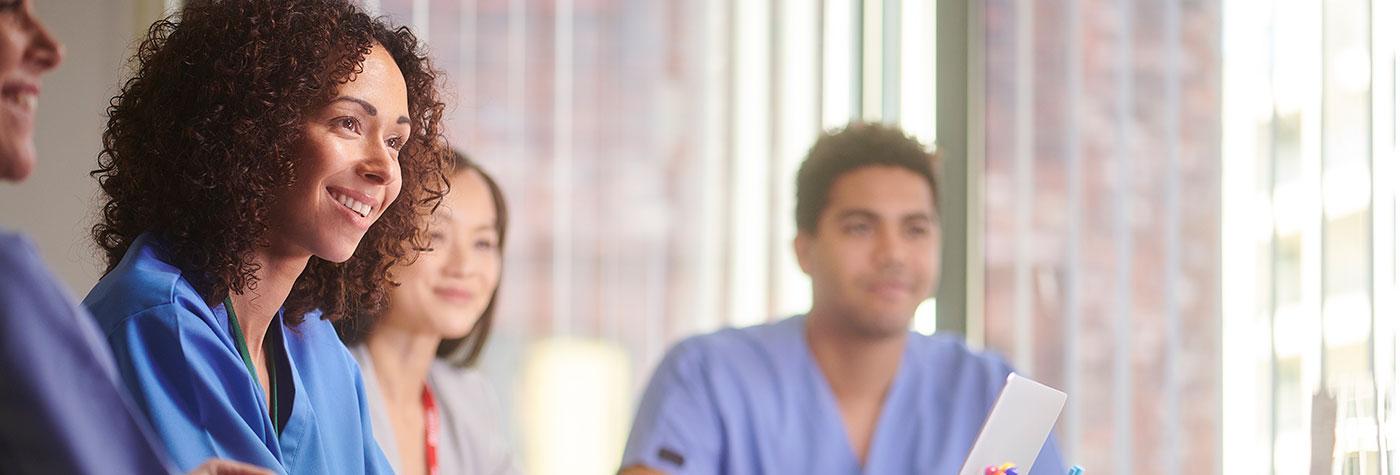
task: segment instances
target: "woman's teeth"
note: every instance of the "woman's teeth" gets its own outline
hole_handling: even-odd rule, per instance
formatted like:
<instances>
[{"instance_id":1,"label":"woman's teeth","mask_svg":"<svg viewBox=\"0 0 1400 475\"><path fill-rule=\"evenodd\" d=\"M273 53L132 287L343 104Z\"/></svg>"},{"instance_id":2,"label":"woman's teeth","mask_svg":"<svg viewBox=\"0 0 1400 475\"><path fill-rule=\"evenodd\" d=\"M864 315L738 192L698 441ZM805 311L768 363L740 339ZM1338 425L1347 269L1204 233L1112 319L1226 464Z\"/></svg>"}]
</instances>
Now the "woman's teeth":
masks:
<instances>
[{"instance_id":1,"label":"woman's teeth","mask_svg":"<svg viewBox=\"0 0 1400 475\"><path fill-rule=\"evenodd\" d=\"M362 217L367 217L372 209L371 205L355 200L354 199L344 195L336 193L332 193L332 197L338 202L347 208L357 213Z\"/></svg>"}]
</instances>

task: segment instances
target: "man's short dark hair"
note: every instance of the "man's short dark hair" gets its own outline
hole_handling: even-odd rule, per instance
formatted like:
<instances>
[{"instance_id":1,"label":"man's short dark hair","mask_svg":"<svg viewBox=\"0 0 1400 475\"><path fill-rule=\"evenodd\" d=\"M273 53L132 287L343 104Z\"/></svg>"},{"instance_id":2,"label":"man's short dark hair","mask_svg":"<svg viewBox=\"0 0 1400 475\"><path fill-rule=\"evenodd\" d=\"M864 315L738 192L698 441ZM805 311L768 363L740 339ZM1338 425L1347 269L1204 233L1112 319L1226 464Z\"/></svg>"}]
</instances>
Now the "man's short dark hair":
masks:
<instances>
[{"instance_id":1,"label":"man's short dark hair","mask_svg":"<svg viewBox=\"0 0 1400 475\"><path fill-rule=\"evenodd\" d=\"M855 122L842 129L822 133L810 149L797 174L796 187L796 224L800 231L815 234L820 216L828 203L831 186L840 176L858 169L871 166L890 166L906 169L924 178L929 186L936 211L938 190L934 167L935 157L922 144L899 128L887 125Z\"/></svg>"}]
</instances>

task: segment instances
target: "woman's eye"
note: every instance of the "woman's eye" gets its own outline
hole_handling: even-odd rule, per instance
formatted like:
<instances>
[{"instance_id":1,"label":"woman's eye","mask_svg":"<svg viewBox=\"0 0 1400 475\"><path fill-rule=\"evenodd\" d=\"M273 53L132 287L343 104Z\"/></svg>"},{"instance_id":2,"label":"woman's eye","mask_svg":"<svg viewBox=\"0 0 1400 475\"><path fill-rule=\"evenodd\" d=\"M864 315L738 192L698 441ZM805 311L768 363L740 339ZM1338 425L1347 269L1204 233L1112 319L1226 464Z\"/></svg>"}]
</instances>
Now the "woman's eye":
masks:
<instances>
[{"instance_id":1,"label":"woman's eye","mask_svg":"<svg viewBox=\"0 0 1400 475\"><path fill-rule=\"evenodd\" d=\"M489 240L480 240L476 242L476 248L480 250L489 251L496 249L496 242Z\"/></svg>"},{"instance_id":2,"label":"woman's eye","mask_svg":"<svg viewBox=\"0 0 1400 475\"><path fill-rule=\"evenodd\" d=\"M404 142L402 138L394 137L389 139L386 143L389 147L395 150L401 150Z\"/></svg>"},{"instance_id":3,"label":"woman's eye","mask_svg":"<svg viewBox=\"0 0 1400 475\"><path fill-rule=\"evenodd\" d=\"M360 129L358 121L351 117L343 117L336 120L336 125L341 128L357 133L359 133Z\"/></svg>"}]
</instances>

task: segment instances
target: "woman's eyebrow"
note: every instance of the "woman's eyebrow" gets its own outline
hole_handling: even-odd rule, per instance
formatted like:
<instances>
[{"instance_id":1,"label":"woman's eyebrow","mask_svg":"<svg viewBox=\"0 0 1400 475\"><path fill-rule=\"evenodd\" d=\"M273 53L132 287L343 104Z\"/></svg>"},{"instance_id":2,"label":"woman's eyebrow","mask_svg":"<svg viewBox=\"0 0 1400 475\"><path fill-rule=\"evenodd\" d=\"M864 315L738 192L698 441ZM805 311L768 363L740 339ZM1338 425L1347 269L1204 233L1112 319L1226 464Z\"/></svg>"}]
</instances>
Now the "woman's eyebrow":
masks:
<instances>
[{"instance_id":1,"label":"woman's eyebrow","mask_svg":"<svg viewBox=\"0 0 1400 475\"><path fill-rule=\"evenodd\" d=\"M331 102L347 101L359 104L369 116L377 116L377 108L371 104L369 102L359 98L348 96L341 96L332 100Z\"/></svg>"},{"instance_id":2,"label":"woman's eyebrow","mask_svg":"<svg viewBox=\"0 0 1400 475\"><path fill-rule=\"evenodd\" d=\"M341 96L332 100L331 102L335 102L344 101L356 103L362 107L369 116L377 116L377 108L368 102L362 99L350 96ZM396 124L411 124L411 120L406 116L401 116L396 120Z\"/></svg>"}]
</instances>

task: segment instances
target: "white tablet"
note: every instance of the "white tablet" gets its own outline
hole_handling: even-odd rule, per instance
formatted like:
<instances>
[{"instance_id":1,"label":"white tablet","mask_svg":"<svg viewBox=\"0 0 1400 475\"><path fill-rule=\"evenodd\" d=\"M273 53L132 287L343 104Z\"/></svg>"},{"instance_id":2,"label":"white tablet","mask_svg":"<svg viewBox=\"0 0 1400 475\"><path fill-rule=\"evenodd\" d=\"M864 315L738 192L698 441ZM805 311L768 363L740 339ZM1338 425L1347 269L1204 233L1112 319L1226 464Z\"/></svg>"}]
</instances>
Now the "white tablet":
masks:
<instances>
[{"instance_id":1,"label":"white tablet","mask_svg":"<svg viewBox=\"0 0 1400 475\"><path fill-rule=\"evenodd\" d=\"M960 475L982 475L986 467L1014 463L1017 472L1024 475L1028 474L1047 439L1063 407L1067 397L1065 393L1013 373L1008 376L1006 384L986 420L960 471Z\"/></svg>"}]
</instances>

